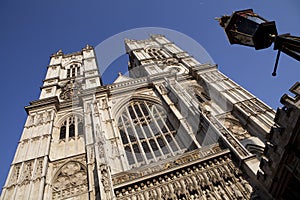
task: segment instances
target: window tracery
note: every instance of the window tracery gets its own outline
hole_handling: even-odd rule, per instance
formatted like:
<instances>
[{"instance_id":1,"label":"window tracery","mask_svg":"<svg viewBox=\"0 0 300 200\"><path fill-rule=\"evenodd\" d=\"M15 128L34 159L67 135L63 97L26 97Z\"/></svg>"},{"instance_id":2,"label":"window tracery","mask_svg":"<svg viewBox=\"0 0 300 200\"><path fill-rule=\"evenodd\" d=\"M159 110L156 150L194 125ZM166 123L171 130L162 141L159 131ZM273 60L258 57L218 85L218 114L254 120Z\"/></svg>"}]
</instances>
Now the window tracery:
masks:
<instances>
[{"instance_id":1,"label":"window tracery","mask_svg":"<svg viewBox=\"0 0 300 200\"><path fill-rule=\"evenodd\" d=\"M83 122L82 118L76 115L72 115L63 121L63 122L60 127L60 130L59 139L73 138L77 136L80 136L84 134Z\"/></svg>"},{"instance_id":2,"label":"window tracery","mask_svg":"<svg viewBox=\"0 0 300 200\"><path fill-rule=\"evenodd\" d=\"M71 67L67 69L67 78L78 76L80 75L80 68L79 64L73 64L70 66Z\"/></svg>"},{"instance_id":3,"label":"window tracery","mask_svg":"<svg viewBox=\"0 0 300 200\"><path fill-rule=\"evenodd\" d=\"M52 199L67 199L70 197L86 193L88 192L87 177L86 169L78 162L71 161L64 165L58 172L55 178L54 179L53 184Z\"/></svg>"},{"instance_id":4,"label":"window tracery","mask_svg":"<svg viewBox=\"0 0 300 200\"><path fill-rule=\"evenodd\" d=\"M128 163L132 167L138 166L145 164L175 155L180 152L188 150L188 147L184 145L182 138L177 135L177 132L166 114L162 106L148 101L138 100L130 102L128 106L124 108L118 120L118 127ZM185 137L189 137L187 134Z\"/></svg>"}]
</instances>

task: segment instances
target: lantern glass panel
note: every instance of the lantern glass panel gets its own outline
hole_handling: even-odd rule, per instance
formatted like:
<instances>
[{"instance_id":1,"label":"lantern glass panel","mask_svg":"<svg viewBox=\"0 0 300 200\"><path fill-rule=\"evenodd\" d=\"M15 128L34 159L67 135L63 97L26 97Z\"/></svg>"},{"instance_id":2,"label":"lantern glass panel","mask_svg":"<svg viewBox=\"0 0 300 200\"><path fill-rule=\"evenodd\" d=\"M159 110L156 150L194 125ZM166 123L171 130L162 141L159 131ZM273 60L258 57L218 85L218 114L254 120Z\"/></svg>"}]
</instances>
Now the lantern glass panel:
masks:
<instances>
[{"instance_id":1,"label":"lantern glass panel","mask_svg":"<svg viewBox=\"0 0 300 200\"><path fill-rule=\"evenodd\" d=\"M246 18L259 24L260 24L265 22L266 21L260 18L255 16L251 16L247 15Z\"/></svg>"},{"instance_id":2,"label":"lantern glass panel","mask_svg":"<svg viewBox=\"0 0 300 200\"><path fill-rule=\"evenodd\" d=\"M235 32L231 32L231 36L234 37L231 39L233 39L232 41L233 43L245 45L250 46L254 46L253 40L252 37L251 37L248 35L242 34L244 33Z\"/></svg>"},{"instance_id":3,"label":"lantern glass panel","mask_svg":"<svg viewBox=\"0 0 300 200\"><path fill-rule=\"evenodd\" d=\"M244 18L240 19L236 22L237 32L238 30L238 32L252 36L253 36L259 25L260 24L253 23L253 22L246 19L242 19Z\"/></svg>"}]
</instances>

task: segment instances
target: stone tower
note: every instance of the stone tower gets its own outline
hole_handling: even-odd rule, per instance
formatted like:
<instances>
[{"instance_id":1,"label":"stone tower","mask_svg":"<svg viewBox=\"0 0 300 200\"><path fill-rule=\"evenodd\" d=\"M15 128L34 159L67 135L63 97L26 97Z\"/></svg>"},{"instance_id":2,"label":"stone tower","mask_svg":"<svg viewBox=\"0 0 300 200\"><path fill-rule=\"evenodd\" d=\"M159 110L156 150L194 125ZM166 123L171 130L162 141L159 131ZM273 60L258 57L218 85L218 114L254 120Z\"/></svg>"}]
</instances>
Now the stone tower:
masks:
<instances>
[{"instance_id":1,"label":"stone tower","mask_svg":"<svg viewBox=\"0 0 300 200\"><path fill-rule=\"evenodd\" d=\"M129 76L121 75L111 84L102 86L93 48L88 46L77 52L65 55L61 50L52 55L39 99L30 103L26 108L28 116L8 177L2 192L1 199L142 199L250 199L259 193L255 188L260 186L256 178L268 133L273 125L274 111L254 96L220 72L216 65L201 63L161 35L153 35L147 40L125 40L126 51L129 56Z\"/></svg>"},{"instance_id":2,"label":"stone tower","mask_svg":"<svg viewBox=\"0 0 300 200\"><path fill-rule=\"evenodd\" d=\"M51 56L50 62L45 79L41 88L41 93L38 100L31 102L29 106L25 107L28 115L21 138L19 143L9 172L8 177L2 192L1 199L57 199L73 195L80 199L88 199L89 192L88 180L88 175L87 173L89 166L86 160L86 155L87 141L85 141L84 133L87 128L84 123L83 108L81 104L82 101L79 96L81 91L101 86L99 75L93 48L87 45L82 51L69 54L64 54L61 50Z\"/></svg>"},{"instance_id":3,"label":"stone tower","mask_svg":"<svg viewBox=\"0 0 300 200\"><path fill-rule=\"evenodd\" d=\"M258 178L265 186L273 198L278 199L288 199L286 200L300 199L300 83L298 82L289 90L296 96L292 97L286 94L281 98L281 102L284 106L278 109L274 120L276 124L270 131L269 137L260 166L261 169L258 173Z\"/></svg>"}]
</instances>

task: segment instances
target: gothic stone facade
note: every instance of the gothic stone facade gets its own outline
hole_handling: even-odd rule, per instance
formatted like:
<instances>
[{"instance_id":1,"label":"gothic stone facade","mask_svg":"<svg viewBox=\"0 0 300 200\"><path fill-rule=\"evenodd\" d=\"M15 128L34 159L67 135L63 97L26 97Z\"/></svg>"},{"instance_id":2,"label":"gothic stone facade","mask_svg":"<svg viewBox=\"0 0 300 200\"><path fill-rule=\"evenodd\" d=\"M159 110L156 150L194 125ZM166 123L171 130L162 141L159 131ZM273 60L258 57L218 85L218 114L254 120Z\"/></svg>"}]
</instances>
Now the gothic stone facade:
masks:
<instances>
[{"instance_id":1,"label":"gothic stone facade","mask_svg":"<svg viewBox=\"0 0 300 200\"><path fill-rule=\"evenodd\" d=\"M272 109L220 72L216 65L200 63L186 52L161 35L153 35L147 40L125 40L125 47L129 57L129 76L121 75L111 84L103 86L98 70L94 49L88 45L79 52L64 54L61 50L52 55L39 99L30 103L26 108L28 117L0 199L4 200L21 199L145 199L242 199L258 198L263 191L258 191L260 184L256 178L265 143L269 135L275 113Z\"/></svg>"},{"instance_id":2,"label":"gothic stone facade","mask_svg":"<svg viewBox=\"0 0 300 200\"><path fill-rule=\"evenodd\" d=\"M296 96L282 95L281 102L284 106L278 109L274 120L276 124L272 128L268 137L269 138L260 165L260 170L258 173L258 178L263 184L274 199L300 199L300 82L296 82L290 90Z\"/></svg>"}]
</instances>

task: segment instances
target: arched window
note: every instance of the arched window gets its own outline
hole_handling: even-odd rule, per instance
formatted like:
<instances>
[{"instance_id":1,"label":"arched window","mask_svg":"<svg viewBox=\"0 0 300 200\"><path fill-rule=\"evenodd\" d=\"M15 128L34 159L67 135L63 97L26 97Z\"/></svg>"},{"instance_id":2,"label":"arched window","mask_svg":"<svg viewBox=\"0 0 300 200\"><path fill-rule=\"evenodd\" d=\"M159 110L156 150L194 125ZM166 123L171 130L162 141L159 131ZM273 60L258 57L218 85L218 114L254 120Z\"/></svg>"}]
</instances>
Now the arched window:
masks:
<instances>
[{"instance_id":1,"label":"arched window","mask_svg":"<svg viewBox=\"0 0 300 200\"><path fill-rule=\"evenodd\" d=\"M73 116L69 118L69 137L74 137L75 135L75 123L74 125L75 121L75 116Z\"/></svg>"},{"instance_id":2,"label":"arched window","mask_svg":"<svg viewBox=\"0 0 300 200\"><path fill-rule=\"evenodd\" d=\"M172 156L176 155L178 153L189 150L189 147L194 145L188 134L183 137L177 134L177 131L171 123L162 106L148 101L140 100L136 101L132 101L128 106L123 109L118 121L118 127L128 162L132 167L142 165L140 164L145 164ZM188 141L190 142L183 142Z\"/></svg>"},{"instance_id":3,"label":"arched window","mask_svg":"<svg viewBox=\"0 0 300 200\"><path fill-rule=\"evenodd\" d=\"M66 136L66 121L63 121L65 122L61 125L60 132L60 139L64 139Z\"/></svg>"},{"instance_id":4,"label":"arched window","mask_svg":"<svg viewBox=\"0 0 300 200\"><path fill-rule=\"evenodd\" d=\"M73 115L69 117L61 124L60 130L60 134L59 139L64 139L68 137L69 138L73 138L76 136L80 136L84 134L84 131L83 122L82 118L76 115Z\"/></svg>"},{"instance_id":5,"label":"arched window","mask_svg":"<svg viewBox=\"0 0 300 200\"><path fill-rule=\"evenodd\" d=\"M80 68L79 64L74 64L70 66L71 67L67 69L67 78L78 76L80 75Z\"/></svg>"}]
</instances>

